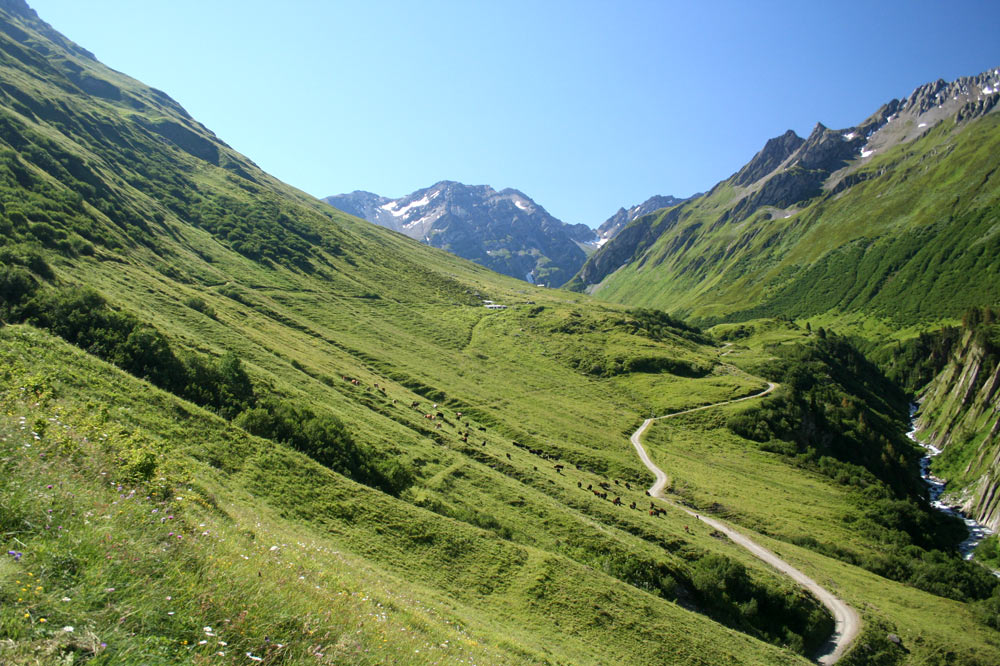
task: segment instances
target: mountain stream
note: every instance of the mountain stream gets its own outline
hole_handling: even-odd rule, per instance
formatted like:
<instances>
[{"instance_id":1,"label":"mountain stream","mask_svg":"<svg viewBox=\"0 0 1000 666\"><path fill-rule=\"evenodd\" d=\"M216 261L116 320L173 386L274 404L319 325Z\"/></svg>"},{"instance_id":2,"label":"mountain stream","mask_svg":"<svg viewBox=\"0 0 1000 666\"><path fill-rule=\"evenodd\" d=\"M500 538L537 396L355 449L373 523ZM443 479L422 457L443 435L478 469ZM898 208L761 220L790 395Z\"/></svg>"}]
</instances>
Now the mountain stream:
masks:
<instances>
[{"instance_id":1,"label":"mountain stream","mask_svg":"<svg viewBox=\"0 0 1000 666\"><path fill-rule=\"evenodd\" d=\"M965 516L957 506L952 506L942 501L941 497L945 490L946 481L933 475L930 470L932 458L941 453L941 449L917 439L916 413L917 405L911 405L910 411L911 423L911 430L906 434L910 439L926 450L928 454L921 458L921 475L928 486L932 506L942 512L960 518L968 528L968 537L959 545L959 549L964 559L968 560L972 558L974 550L978 543L991 534L992 530L972 519ZM1000 577L1000 572L994 571L994 575Z\"/></svg>"}]
</instances>

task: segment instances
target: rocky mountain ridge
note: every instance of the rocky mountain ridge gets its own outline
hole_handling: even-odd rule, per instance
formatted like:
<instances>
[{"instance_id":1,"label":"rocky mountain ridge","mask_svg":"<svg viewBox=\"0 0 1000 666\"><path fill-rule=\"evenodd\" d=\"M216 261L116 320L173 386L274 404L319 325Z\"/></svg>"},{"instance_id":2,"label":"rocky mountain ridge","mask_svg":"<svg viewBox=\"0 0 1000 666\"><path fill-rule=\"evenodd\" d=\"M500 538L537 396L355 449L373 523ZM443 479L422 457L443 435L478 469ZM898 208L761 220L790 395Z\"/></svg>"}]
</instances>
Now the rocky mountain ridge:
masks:
<instances>
[{"instance_id":1,"label":"rocky mountain ridge","mask_svg":"<svg viewBox=\"0 0 1000 666\"><path fill-rule=\"evenodd\" d=\"M631 207L627 209L621 208L598 227L597 232L599 239L596 246L601 247L613 238L626 226L637 218L652 212L677 205L700 195L700 193L686 198L678 198L671 195L655 195L642 203Z\"/></svg>"},{"instance_id":2,"label":"rocky mountain ridge","mask_svg":"<svg viewBox=\"0 0 1000 666\"><path fill-rule=\"evenodd\" d=\"M979 221L994 197L986 145L996 137L987 118L994 117L1000 98L1000 71L997 67L975 76L924 84L903 99L893 99L856 126L833 130L819 123L805 139L791 130L770 140L743 168L702 196L664 212L637 217L592 255L569 286L578 290L601 291L603 298L644 306L682 308L693 314L724 315L788 291L789 281L826 253L847 252L860 257L860 249L843 246L846 228L846 238L878 238L900 245L890 232L896 219L927 226L956 216L957 210L945 210L944 205L957 206ZM926 175L944 163L961 143L968 155L945 169L969 171L965 180L943 173L936 179ZM867 231L858 225L874 205L887 208L884 213L871 218ZM888 203L909 187L914 187L909 206ZM943 199L941 182L970 195ZM743 278L756 294L751 300L741 286ZM788 250L801 241L802 252L790 256ZM879 270L899 271L898 261ZM727 290L729 304L721 304L720 295ZM918 178L928 179L920 188L912 184ZM842 210L842 217L829 214L832 207ZM805 294L808 284L793 288ZM965 139L971 130L979 139ZM887 272L883 284L893 284Z\"/></svg>"},{"instance_id":3,"label":"rocky mountain ridge","mask_svg":"<svg viewBox=\"0 0 1000 666\"><path fill-rule=\"evenodd\" d=\"M452 181L443 181L396 199L362 191L327 197L323 201L345 212L397 231L431 246L440 248L504 274L534 283L555 287L564 284L586 260L586 250L597 244L598 236L585 224L570 225L559 220L522 192L509 188L498 191L487 185L468 185Z\"/></svg>"}]
</instances>

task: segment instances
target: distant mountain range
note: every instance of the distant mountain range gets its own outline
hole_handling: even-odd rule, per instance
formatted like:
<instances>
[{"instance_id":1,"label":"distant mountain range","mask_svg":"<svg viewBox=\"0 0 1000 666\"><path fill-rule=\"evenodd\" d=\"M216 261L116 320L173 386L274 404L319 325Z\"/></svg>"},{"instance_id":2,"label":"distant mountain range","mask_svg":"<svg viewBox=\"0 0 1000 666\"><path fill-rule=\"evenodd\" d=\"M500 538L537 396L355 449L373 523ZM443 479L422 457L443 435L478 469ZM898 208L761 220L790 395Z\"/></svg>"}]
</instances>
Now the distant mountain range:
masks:
<instances>
[{"instance_id":1,"label":"distant mountain range","mask_svg":"<svg viewBox=\"0 0 1000 666\"><path fill-rule=\"evenodd\" d=\"M600 226L597 232L585 224L568 224L554 217L524 193L514 189L495 190L488 185L468 185L452 181L441 181L429 187L396 199L361 190L327 197L323 200L340 210L399 232L432 246L446 250L501 273L538 284L553 287L561 286L576 274L589 254L612 238L630 221L643 214L684 201L671 196L654 196L638 206L620 210Z\"/></svg>"},{"instance_id":2,"label":"distant mountain range","mask_svg":"<svg viewBox=\"0 0 1000 666\"><path fill-rule=\"evenodd\" d=\"M835 130L818 123L806 139L791 131L772 139L739 171L703 195L658 212L636 215L589 259L569 287L599 293L603 299L679 312L708 323L777 315L797 317L853 312L868 313L890 324L913 323L944 315L959 316L969 305L1000 302L1000 235L996 233L1000 202L996 173L1000 151L1000 68L979 75L921 85L905 99L890 101L857 126Z\"/></svg>"}]
</instances>

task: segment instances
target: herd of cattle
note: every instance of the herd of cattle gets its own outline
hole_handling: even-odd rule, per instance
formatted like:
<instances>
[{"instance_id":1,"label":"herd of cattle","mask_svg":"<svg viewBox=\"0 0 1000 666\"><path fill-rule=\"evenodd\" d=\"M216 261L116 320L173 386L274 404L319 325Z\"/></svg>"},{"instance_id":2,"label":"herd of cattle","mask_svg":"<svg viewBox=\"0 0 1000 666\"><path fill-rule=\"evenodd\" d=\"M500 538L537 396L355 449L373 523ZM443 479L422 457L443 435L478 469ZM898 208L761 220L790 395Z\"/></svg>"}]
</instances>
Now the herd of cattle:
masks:
<instances>
[{"instance_id":1,"label":"herd of cattle","mask_svg":"<svg viewBox=\"0 0 1000 666\"><path fill-rule=\"evenodd\" d=\"M410 408L421 412L426 420L434 422L436 430L442 430L442 425L455 426L452 422L447 419L445 413L439 409L437 403L433 404L432 411L426 413L419 400L415 400L410 403ZM462 412L455 412L455 418L458 429L457 433L461 441L467 443L472 434L467 421L462 420L464 416ZM585 490L591 492L596 497L607 501L612 485L607 481L602 481L597 484L600 489L594 488L592 484L588 483ZM542 449L532 448L513 440L512 445L544 460L557 460ZM658 507L651 500L648 512L650 516L658 516L666 513L665 509ZM355 386L365 386L366 390L371 391L372 389L356 379L344 376L343 379ZM624 506L620 495L614 495L610 502L616 506ZM632 490L631 484L627 481L623 484L617 479L613 479L614 486L624 485L625 489ZM379 391L383 396L387 396L386 388L374 383L374 390ZM565 467L562 463L558 463L553 466L556 473L561 474ZM637 502L633 501L628 505L631 510L638 510ZM486 432L486 427L477 426L477 431ZM583 489L583 481L577 481L577 487ZM512 460L510 453L506 453L506 459ZM583 471L579 465L575 465L576 470ZM486 446L487 440L483 439L481 445ZM393 399L392 404L398 404L398 400ZM649 497L649 491L645 490L645 495ZM537 471L538 467L534 465L534 470Z\"/></svg>"}]
</instances>

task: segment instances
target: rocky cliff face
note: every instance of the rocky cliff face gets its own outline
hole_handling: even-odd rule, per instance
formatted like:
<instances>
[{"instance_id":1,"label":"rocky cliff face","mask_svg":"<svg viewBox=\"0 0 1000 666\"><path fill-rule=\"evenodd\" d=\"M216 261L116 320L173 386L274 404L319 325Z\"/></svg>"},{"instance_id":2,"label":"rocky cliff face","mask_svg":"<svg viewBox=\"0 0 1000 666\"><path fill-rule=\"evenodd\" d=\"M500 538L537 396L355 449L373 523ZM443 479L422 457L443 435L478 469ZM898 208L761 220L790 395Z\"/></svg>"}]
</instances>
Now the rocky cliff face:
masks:
<instances>
[{"instance_id":1,"label":"rocky cliff face","mask_svg":"<svg viewBox=\"0 0 1000 666\"><path fill-rule=\"evenodd\" d=\"M931 384L925 393L917 422L921 439L942 449L941 461L947 469L946 476L949 482L947 495L962 507L963 511L994 530L1000 530L1000 365L996 348L987 337L969 331L955 350L948 364Z\"/></svg>"},{"instance_id":2,"label":"rocky cliff face","mask_svg":"<svg viewBox=\"0 0 1000 666\"><path fill-rule=\"evenodd\" d=\"M443 181L396 200L362 191L328 197L323 200L339 209L473 261L498 272L531 282L554 287L561 286L574 275L587 258L583 247L597 242L596 233L584 224L570 225L557 219L523 193L513 189L496 190L486 185L472 186L450 181Z\"/></svg>"}]
</instances>

